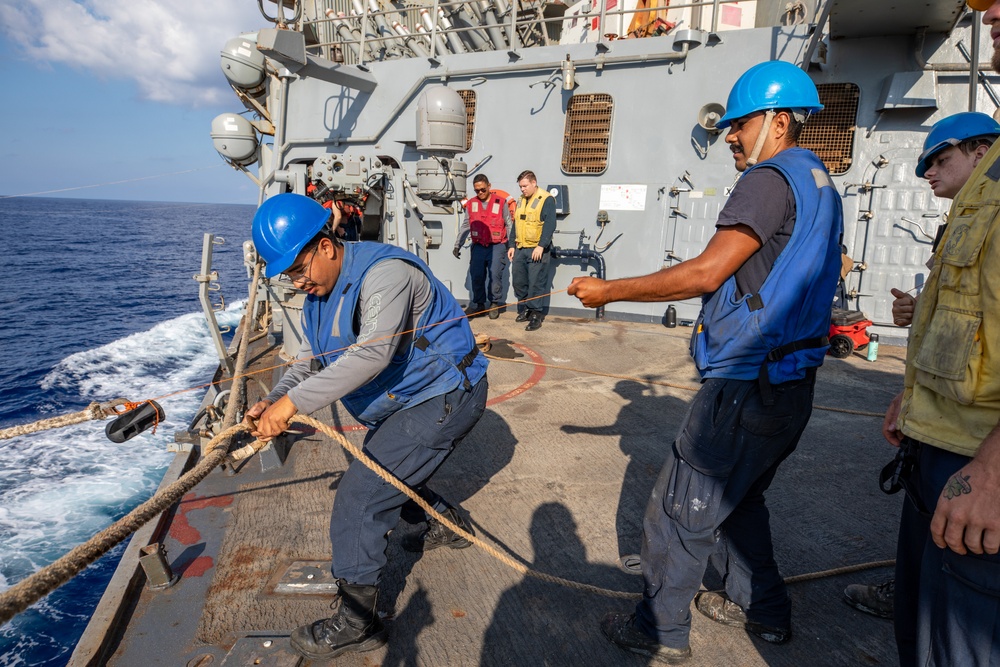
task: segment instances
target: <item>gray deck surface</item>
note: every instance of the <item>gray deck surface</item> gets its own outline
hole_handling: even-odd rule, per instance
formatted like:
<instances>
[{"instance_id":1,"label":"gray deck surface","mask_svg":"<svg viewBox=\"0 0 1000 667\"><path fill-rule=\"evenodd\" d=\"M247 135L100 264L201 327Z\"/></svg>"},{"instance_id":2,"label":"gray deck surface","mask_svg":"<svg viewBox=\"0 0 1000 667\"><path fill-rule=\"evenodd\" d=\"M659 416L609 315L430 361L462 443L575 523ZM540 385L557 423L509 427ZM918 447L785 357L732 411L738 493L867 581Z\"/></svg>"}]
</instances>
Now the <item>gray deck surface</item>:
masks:
<instances>
[{"instance_id":1,"label":"gray deck surface","mask_svg":"<svg viewBox=\"0 0 1000 667\"><path fill-rule=\"evenodd\" d=\"M687 354L688 328L549 317L540 331L526 333L509 312L498 320L474 319L473 329L502 341L490 352L560 366L620 376L610 377L499 360L490 363L490 405L481 422L435 477L430 486L461 507L478 532L536 570L610 589L639 594L643 580L617 568L618 555L638 552L643 507L693 391L644 382L650 380L696 388L696 374ZM274 594L272 577L293 560L329 561L328 515L347 456L323 434L299 435L284 468L263 472L255 459L234 474L216 471L183 502L165 543L180 584L160 593L143 592L112 665L304 665L288 649L287 636L294 627L329 615L330 597ZM603 638L597 624L607 611L630 611L632 603L525 578L479 549L439 550L418 556L401 550L400 537L421 528L402 524L391 535L378 608L386 615L391 640L385 649L338 658L333 664L374 666L551 665L647 665L646 659L623 652ZM903 349L882 345L877 363L868 363L859 353L847 360L828 359L818 376L815 411L796 452L783 464L768 495L777 559L785 577L893 558L900 496L886 496L877 489L877 473L895 452L880 436L881 419L838 411L881 412L901 385ZM891 622L863 615L844 604L840 593L849 582L878 582L892 574L884 568L792 584L794 640L784 646L771 646L733 628L717 625L693 610L691 665L896 665ZM319 417L337 424L350 424L350 417L324 409ZM364 432L348 431L347 437L360 445Z\"/></svg>"}]
</instances>

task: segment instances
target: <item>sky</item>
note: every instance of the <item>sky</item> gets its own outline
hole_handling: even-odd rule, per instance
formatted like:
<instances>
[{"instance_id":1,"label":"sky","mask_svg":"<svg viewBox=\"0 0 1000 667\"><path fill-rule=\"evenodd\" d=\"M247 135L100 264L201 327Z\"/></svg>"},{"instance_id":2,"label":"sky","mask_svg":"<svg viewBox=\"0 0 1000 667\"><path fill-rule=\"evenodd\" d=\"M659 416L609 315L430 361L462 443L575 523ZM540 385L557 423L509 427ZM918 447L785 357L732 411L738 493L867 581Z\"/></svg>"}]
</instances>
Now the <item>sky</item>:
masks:
<instances>
[{"instance_id":1,"label":"sky","mask_svg":"<svg viewBox=\"0 0 1000 667\"><path fill-rule=\"evenodd\" d=\"M269 26L258 12L256 0L212 0L208 2L180 2L169 0L0 0L0 124L8 134L0 145L0 196L22 195L127 200L257 204L257 188L247 176L229 167L214 149L210 136L211 120L221 113L245 111L220 71L220 51L228 39Z\"/></svg>"}]
</instances>

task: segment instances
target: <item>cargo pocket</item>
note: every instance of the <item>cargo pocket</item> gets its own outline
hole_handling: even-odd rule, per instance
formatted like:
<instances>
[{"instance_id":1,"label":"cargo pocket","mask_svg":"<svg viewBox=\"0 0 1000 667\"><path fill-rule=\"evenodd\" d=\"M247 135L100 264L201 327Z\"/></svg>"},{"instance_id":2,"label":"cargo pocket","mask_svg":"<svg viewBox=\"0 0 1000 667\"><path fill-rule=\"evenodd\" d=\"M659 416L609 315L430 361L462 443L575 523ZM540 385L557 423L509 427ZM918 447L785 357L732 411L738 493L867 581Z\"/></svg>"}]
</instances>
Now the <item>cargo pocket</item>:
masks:
<instances>
[{"instance_id":1,"label":"cargo pocket","mask_svg":"<svg viewBox=\"0 0 1000 667\"><path fill-rule=\"evenodd\" d=\"M359 417L362 421L373 423L377 423L382 421L394 413L404 408L409 404L411 397L393 393L383 392L371 401Z\"/></svg>"},{"instance_id":2,"label":"cargo pocket","mask_svg":"<svg viewBox=\"0 0 1000 667\"><path fill-rule=\"evenodd\" d=\"M693 402L685 425L675 442L675 448L678 456L700 473L712 477L726 477L741 458L744 443L742 438L737 437L736 428L746 397L755 383L751 382L716 379L706 381Z\"/></svg>"},{"instance_id":3,"label":"cargo pocket","mask_svg":"<svg viewBox=\"0 0 1000 667\"><path fill-rule=\"evenodd\" d=\"M740 424L743 428L757 436L768 437L774 437L786 431L793 421L792 415L773 414L763 406L754 406L753 409L745 409L740 418Z\"/></svg>"},{"instance_id":4,"label":"cargo pocket","mask_svg":"<svg viewBox=\"0 0 1000 667\"><path fill-rule=\"evenodd\" d=\"M918 371L918 380L920 384L945 397L966 405L973 403L979 379L982 358L982 346L977 334L982 322L981 314L947 307L939 304L934 313L921 346L913 362ZM928 345L928 341L935 341L936 345Z\"/></svg>"},{"instance_id":5,"label":"cargo pocket","mask_svg":"<svg viewBox=\"0 0 1000 667\"><path fill-rule=\"evenodd\" d=\"M962 270L974 265L978 261L986 237L991 228L994 219L1000 211L1000 207L993 205L959 206L954 207L958 213L953 220L949 221L948 232L939 256L941 264L940 287L954 291L960 294L973 295L980 293L979 272Z\"/></svg>"}]
</instances>

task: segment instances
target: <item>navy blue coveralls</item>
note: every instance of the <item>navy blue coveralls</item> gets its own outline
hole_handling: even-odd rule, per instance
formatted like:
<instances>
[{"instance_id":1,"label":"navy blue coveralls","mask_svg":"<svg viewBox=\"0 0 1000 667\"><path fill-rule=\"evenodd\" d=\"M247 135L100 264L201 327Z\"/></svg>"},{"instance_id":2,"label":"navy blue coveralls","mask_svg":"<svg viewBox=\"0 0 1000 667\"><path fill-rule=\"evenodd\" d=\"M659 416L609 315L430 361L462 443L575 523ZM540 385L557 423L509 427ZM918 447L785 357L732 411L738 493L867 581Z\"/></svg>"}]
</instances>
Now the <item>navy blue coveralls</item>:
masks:
<instances>
[{"instance_id":1,"label":"navy blue coveralls","mask_svg":"<svg viewBox=\"0 0 1000 667\"><path fill-rule=\"evenodd\" d=\"M811 413L816 367L822 364L830 321L830 309L840 270L840 244L843 224L840 198L820 160L809 151L793 147L752 168L778 169L793 191L796 209L793 233L757 293L737 295L735 276L706 298L692 337L691 351L704 382L692 403L653 490L644 519L644 536L641 558L645 583L644 596L636 610L636 627L665 646L684 649L689 645L690 605L700 586L709 560L724 578L726 595L746 611L749 621L778 628L790 628L790 600L774 559L765 494L780 463L793 452Z\"/></svg>"}]
</instances>

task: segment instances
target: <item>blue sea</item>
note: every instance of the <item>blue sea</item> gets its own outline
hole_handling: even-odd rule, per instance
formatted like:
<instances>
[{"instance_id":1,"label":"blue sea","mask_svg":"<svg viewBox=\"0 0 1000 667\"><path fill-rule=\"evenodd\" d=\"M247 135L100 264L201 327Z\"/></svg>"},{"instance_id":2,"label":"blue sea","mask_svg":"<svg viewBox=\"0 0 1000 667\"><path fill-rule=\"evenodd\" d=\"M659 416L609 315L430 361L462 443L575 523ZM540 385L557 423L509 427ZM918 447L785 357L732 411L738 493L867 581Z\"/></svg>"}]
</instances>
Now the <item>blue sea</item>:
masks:
<instances>
[{"instance_id":1,"label":"blue sea","mask_svg":"<svg viewBox=\"0 0 1000 667\"><path fill-rule=\"evenodd\" d=\"M236 326L248 290L241 245L248 236L253 206L35 198L0 198L0 254L6 279L0 294L0 429L80 410L92 402L124 397L137 402L208 382L218 362L201 309L193 274L199 273L204 232L225 237L214 258L227 308L219 314L220 325ZM162 400L167 419L153 434L146 432L123 444L113 444L104 434L105 422L93 422L0 441L0 592L47 565L133 509L154 493L172 456L165 450L175 431L186 428L205 392L202 388ZM123 552L122 544L71 581L0 629L0 666L65 665Z\"/></svg>"}]
</instances>

